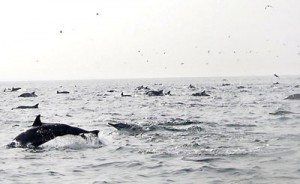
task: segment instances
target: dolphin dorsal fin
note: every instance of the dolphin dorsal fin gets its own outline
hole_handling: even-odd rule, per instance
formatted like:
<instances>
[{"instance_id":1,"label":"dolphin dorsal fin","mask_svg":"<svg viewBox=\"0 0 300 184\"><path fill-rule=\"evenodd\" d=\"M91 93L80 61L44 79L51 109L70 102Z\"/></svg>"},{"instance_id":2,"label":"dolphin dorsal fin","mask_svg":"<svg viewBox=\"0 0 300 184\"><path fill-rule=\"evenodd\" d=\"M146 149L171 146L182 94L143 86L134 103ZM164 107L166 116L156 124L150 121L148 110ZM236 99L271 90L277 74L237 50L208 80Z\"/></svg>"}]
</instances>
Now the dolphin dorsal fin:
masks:
<instances>
[{"instance_id":1,"label":"dolphin dorsal fin","mask_svg":"<svg viewBox=\"0 0 300 184\"><path fill-rule=\"evenodd\" d=\"M35 120L32 126L35 127L43 125L42 124L42 123L40 119L40 115L38 115Z\"/></svg>"}]
</instances>

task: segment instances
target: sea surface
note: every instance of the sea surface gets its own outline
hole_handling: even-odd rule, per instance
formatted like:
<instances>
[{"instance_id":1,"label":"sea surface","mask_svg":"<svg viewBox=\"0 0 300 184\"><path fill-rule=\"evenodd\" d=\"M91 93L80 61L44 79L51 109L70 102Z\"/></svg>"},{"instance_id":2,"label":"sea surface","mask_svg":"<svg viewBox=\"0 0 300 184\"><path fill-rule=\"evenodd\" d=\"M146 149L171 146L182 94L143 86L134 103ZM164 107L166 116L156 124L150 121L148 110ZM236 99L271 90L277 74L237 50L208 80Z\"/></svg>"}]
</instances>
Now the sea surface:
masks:
<instances>
[{"instance_id":1,"label":"sea surface","mask_svg":"<svg viewBox=\"0 0 300 184\"><path fill-rule=\"evenodd\" d=\"M92 183L96 184L107 183L111 184L120 183L178 183L182 184L207 183L217 184L230 183L300 183L300 100L284 100L288 96L300 92L300 76L281 76L277 78L269 75L268 77L181 78L163 79L101 80L77 81L15 82L0 82L0 104L0 183ZM98 137L85 140L78 136L69 136L58 137L44 144L37 149L27 148L10 148L6 147L18 134L30 128L35 118L40 113L42 122L51 123L63 123L89 130L100 129ZM108 123L124 123L138 125L143 131L127 130L120 131L108 125ZM135 89L142 85L154 90L171 91L171 96L146 96L146 90ZM12 109L18 106L25 105L34 105L39 102L39 109ZM28 98L17 97L22 93L35 91L38 97ZM4 93L3 89L12 87L21 87L21 91ZM211 96L205 97L191 95L204 90ZM57 90L61 91L66 90L70 94L56 94ZM121 93L132 95L131 97L121 97ZM196 88L189 88L190 83Z\"/></svg>"}]
</instances>

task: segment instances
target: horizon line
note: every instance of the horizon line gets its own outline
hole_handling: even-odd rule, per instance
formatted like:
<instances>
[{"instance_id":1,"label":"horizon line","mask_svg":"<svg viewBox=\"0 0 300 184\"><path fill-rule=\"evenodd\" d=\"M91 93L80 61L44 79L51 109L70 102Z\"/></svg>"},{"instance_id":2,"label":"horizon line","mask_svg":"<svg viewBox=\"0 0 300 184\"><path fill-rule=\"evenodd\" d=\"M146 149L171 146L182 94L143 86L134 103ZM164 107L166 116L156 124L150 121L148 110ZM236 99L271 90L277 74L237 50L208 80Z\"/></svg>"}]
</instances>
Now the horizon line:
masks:
<instances>
[{"instance_id":1,"label":"horizon line","mask_svg":"<svg viewBox=\"0 0 300 184\"><path fill-rule=\"evenodd\" d=\"M274 74L267 74L263 75L239 75L217 76L193 76L175 77L134 77L116 78L87 78L61 79L40 79L42 80L34 79L15 80L0 80L1 83L12 82L36 82L59 81L86 81L105 80L136 80L143 79L147 80L158 79L170 79L189 78L228 78L249 77L269 77L267 76L273 77ZM282 76L300 76L300 74L287 74L285 75L279 75Z\"/></svg>"}]
</instances>

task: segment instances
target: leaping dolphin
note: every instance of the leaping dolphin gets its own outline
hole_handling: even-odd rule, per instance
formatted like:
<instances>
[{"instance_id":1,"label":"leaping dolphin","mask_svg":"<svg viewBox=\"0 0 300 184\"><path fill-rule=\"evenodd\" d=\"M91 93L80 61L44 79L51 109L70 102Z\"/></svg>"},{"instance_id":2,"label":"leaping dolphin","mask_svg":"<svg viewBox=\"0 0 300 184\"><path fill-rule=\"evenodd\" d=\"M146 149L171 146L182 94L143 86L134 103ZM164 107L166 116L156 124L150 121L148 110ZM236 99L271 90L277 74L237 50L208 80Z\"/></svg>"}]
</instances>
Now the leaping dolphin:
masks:
<instances>
[{"instance_id":1,"label":"leaping dolphin","mask_svg":"<svg viewBox=\"0 0 300 184\"><path fill-rule=\"evenodd\" d=\"M16 147L37 147L59 136L70 135L80 135L84 138L85 138L84 134L89 133L91 133L98 137L99 130L88 131L83 129L71 126L65 124L55 123L42 123L40 119L40 115L38 115L35 120L32 126L34 126L33 127L21 133L16 137L14 138L13 142L7 145L7 147L11 148Z\"/></svg>"}]
</instances>

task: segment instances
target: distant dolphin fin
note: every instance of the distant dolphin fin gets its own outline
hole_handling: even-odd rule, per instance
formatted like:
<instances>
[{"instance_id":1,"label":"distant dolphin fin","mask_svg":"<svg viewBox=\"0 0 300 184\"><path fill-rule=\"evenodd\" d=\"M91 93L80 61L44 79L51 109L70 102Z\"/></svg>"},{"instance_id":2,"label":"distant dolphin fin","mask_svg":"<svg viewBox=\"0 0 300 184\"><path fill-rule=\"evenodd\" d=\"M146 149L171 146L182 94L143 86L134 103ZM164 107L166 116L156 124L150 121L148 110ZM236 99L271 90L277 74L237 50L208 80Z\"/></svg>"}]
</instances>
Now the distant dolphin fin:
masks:
<instances>
[{"instance_id":1,"label":"distant dolphin fin","mask_svg":"<svg viewBox=\"0 0 300 184\"><path fill-rule=\"evenodd\" d=\"M42 124L41 120L40 119L40 115L38 115L34 121L33 125L31 126L38 127L36 126L41 126Z\"/></svg>"},{"instance_id":2,"label":"distant dolphin fin","mask_svg":"<svg viewBox=\"0 0 300 184\"><path fill-rule=\"evenodd\" d=\"M35 104L37 105L34 105L35 108L38 108L39 103Z\"/></svg>"}]
</instances>

